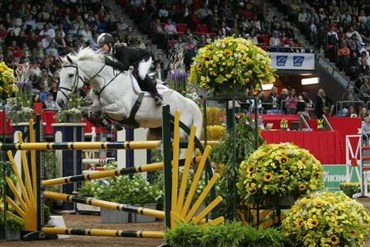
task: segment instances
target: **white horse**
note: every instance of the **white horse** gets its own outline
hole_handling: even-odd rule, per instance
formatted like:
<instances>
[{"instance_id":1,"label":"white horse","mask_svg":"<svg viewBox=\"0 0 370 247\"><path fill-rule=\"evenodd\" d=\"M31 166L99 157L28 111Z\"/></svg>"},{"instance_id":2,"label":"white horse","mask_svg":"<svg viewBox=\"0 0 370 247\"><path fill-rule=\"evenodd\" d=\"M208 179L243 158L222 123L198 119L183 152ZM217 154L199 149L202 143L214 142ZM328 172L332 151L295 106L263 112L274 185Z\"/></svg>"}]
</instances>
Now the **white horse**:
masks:
<instances>
[{"instance_id":1,"label":"white horse","mask_svg":"<svg viewBox=\"0 0 370 247\"><path fill-rule=\"evenodd\" d=\"M148 139L158 139L158 130L162 125L162 107L155 105L154 100L147 92L142 92L138 85L136 80L131 71L119 71L114 69L110 66L105 65L102 61L102 57L90 48L83 48L77 53L69 55L62 59L63 63L63 67L60 72L60 83L57 95L57 101L62 107L67 105L71 94L82 88L84 84L90 84L92 89L90 93L93 103L91 110L98 110L125 126L133 128L141 127L145 128L149 128ZM159 92L163 94L163 104L169 104L172 116L176 110L181 112L181 120L186 126L190 127L193 125L197 126L197 131L196 135L199 139L201 135L203 117L198 105L190 99L183 96L179 93L160 84ZM187 135L182 131L180 135L183 138Z\"/></svg>"}]
</instances>

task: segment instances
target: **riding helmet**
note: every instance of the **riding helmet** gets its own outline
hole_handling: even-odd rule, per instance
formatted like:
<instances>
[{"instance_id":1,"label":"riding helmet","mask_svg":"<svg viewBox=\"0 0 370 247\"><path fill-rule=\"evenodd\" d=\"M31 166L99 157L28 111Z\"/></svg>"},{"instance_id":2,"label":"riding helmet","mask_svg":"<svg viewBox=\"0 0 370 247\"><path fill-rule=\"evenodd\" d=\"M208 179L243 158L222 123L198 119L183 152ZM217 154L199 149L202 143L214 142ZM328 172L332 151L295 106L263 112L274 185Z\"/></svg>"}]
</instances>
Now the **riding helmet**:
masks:
<instances>
[{"instance_id":1,"label":"riding helmet","mask_svg":"<svg viewBox=\"0 0 370 247\"><path fill-rule=\"evenodd\" d=\"M112 46L115 42L115 40L111 34L105 33L103 33L99 35L97 39L97 43L99 47L100 47L105 44L108 44Z\"/></svg>"}]
</instances>

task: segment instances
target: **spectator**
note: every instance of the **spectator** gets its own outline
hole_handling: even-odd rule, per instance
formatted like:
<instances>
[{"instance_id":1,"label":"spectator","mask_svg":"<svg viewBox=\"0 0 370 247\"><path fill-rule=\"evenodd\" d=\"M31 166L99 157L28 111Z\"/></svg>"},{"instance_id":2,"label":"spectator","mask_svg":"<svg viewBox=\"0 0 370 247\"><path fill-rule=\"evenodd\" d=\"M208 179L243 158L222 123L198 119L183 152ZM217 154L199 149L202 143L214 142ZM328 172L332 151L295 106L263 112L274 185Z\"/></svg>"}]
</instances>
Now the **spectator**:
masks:
<instances>
[{"instance_id":1,"label":"spectator","mask_svg":"<svg viewBox=\"0 0 370 247\"><path fill-rule=\"evenodd\" d=\"M327 96L326 95L324 90L323 89L319 89L316 97L315 104L315 113L318 119L321 119L324 114L327 115L329 115L331 110L331 108L333 105L333 101Z\"/></svg>"},{"instance_id":2,"label":"spectator","mask_svg":"<svg viewBox=\"0 0 370 247\"><path fill-rule=\"evenodd\" d=\"M201 19L203 23L209 24L211 20L212 14L213 14L211 10L210 8L209 10L208 3L206 2L204 2L202 7L201 7L194 12L195 15Z\"/></svg>"},{"instance_id":3,"label":"spectator","mask_svg":"<svg viewBox=\"0 0 370 247\"><path fill-rule=\"evenodd\" d=\"M48 34L45 34L42 39L41 41L42 45L43 50L44 49L47 49L50 45L52 41L51 35L50 37Z\"/></svg>"},{"instance_id":4,"label":"spectator","mask_svg":"<svg viewBox=\"0 0 370 247\"><path fill-rule=\"evenodd\" d=\"M360 73L361 73L365 75L366 76L370 75L370 69L366 55L365 51L364 54L363 52L360 59L359 72Z\"/></svg>"},{"instance_id":5,"label":"spectator","mask_svg":"<svg viewBox=\"0 0 370 247\"><path fill-rule=\"evenodd\" d=\"M285 103L287 111L287 114L296 114L297 107L298 101L298 97L297 97L295 89L293 88L290 93L286 99Z\"/></svg>"},{"instance_id":6,"label":"spectator","mask_svg":"<svg viewBox=\"0 0 370 247\"><path fill-rule=\"evenodd\" d=\"M361 126L362 139L365 144L366 142L366 145L369 145L370 129L370 117L368 116L366 116Z\"/></svg>"},{"instance_id":7,"label":"spectator","mask_svg":"<svg viewBox=\"0 0 370 247\"><path fill-rule=\"evenodd\" d=\"M346 40L341 40L340 43L339 48L337 52L337 63L339 70L343 71L347 71L348 67L349 60L350 56L350 49L348 48Z\"/></svg>"},{"instance_id":8,"label":"spectator","mask_svg":"<svg viewBox=\"0 0 370 247\"><path fill-rule=\"evenodd\" d=\"M358 94L360 99L366 103L367 103L370 98L370 91L369 78L366 76L364 76L362 81L363 83L360 87L359 92Z\"/></svg>"},{"instance_id":9,"label":"spectator","mask_svg":"<svg viewBox=\"0 0 370 247\"><path fill-rule=\"evenodd\" d=\"M368 111L366 107L367 106L362 106L359 111L359 116L362 120L363 122L365 119L368 115Z\"/></svg>"},{"instance_id":10,"label":"spectator","mask_svg":"<svg viewBox=\"0 0 370 247\"><path fill-rule=\"evenodd\" d=\"M44 90L48 91L53 81L52 77L51 76L46 68L42 68L44 69L41 69L41 75L39 76L35 86L35 88L40 90L40 91ZM46 96L45 94L44 100L46 100ZM41 95L40 96L41 98Z\"/></svg>"},{"instance_id":11,"label":"spectator","mask_svg":"<svg viewBox=\"0 0 370 247\"><path fill-rule=\"evenodd\" d=\"M54 74L58 72L54 72L53 77L53 82L52 80L50 88L48 92L50 94L52 94L53 98L53 100L56 100L56 98L58 90L58 85L59 77L58 78L57 82L54 77ZM59 76L59 72L58 75Z\"/></svg>"},{"instance_id":12,"label":"spectator","mask_svg":"<svg viewBox=\"0 0 370 247\"><path fill-rule=\"evenodd\" d=\"M361 100L355 93L354 90L354 86L352 85L348 85L346 92L344 92L341 99L343 104L342 107L345 108L349 108L350 105L355 106L355 110L356 108L357 110Z\"/></svg>"},{"instance_id":13,"label":"spectator","mask_svg":"<svg viewBox=\"0 0 370 247\"><path fill-rule=\"evenodd\" d=\"M16 36L14 30L9 30L4 40L4 45L7 47L11 46L13 43L13 41L16 41Z\"/></svg>"},{"instance_id":14,"label":"spectator","mask_svg":"<svg viewBox=\"0 0 370 247\"><path fill-rule=\"evenodd\" d=\"M278 52L280 48L281 44L281 40L280 40L278 31L274 30L276 31L273 31L273 35L270 37L269 41L270 51L273 52Z\"/></svg>"},{"instance_id":15,"label":"spectator","mask_svg":"<svg viewBox=\"0 0 370 247\"><path fill-rule=\"evenodd\" d=\"M271 91L265 101L266 105L265 103L265 110L277 110L279 108L278 103L278 97L279 99L278 91L277 87L273 86L271 89Z\"/></svg>"},{"instance_id":16,"label":"spectator","mask_svg":"<svg viewBox=\"0 0 370 247\"><path fill-rule=\"evenodd\" d=\"M285 102L286 102L287 98L289 95L289 93L287 88L283 88L280 93L280 96L278 100L279 104L279 106L285 115L287 112L287 110Z\"/></svg>"},{"instance_id":17,"label":"spectator","mask_svg":"<svg viewBox=\"0 0 370 247\"><path fill-rule=\"evenodd\" d=\"M346 33L347 38L350 39L358 40L360 43L364 43L363 42L361 35L356 31L352 25L349 28L349 29Z\"/></svg>"},{"instance_id":18,"label":"spectator","mask_svg":"<svg viewBox=\"0 0 370 247\"><path fill-rule=\"evenodd\" d=\"M169 39L173 39L177 38L177 31L176 24L170 19L168 19L167 22L164 27L164 32L165 30L166 35Z\"/></svg>"},{"instance_id":19,"label":"spectator","mask_svg":"<svg viewBox=\"0 0 370 247\"><path fill-rule=\"evenodd\" d=\"M44 36L49 36L51 38L55 38L55 31L54 29L50 27L50 25L46 23L43 28L39 33L39 36L43 37Z\"/></svg>"},{"instance_id":20,"label":"spectator","mask_svg":"<svg viewBox=\"0 0 370 247\"><path fill-rule=\"evenodd\" d=\"M55 101L52 93L48 93L47 95L47 99L44 102L45 108L48 110L60 110L60 108L56 101Z\"/></svg>"}]
</instances>

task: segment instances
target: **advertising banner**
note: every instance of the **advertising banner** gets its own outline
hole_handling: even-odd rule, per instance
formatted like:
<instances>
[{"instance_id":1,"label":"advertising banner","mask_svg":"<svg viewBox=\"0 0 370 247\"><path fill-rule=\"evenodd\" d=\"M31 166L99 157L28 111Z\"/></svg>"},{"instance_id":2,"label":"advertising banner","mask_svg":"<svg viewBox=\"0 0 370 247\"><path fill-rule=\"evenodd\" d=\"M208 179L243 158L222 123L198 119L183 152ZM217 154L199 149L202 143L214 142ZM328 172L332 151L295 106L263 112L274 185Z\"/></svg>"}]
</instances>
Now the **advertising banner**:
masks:
<instances>
[{"instance_id":1,"label":"advertising banner","mask_svg":"<svg viewBox=\"0 0 370 247\"><path fill-rule=\"evenodd\" d=\"M315 55L312 53L287 53L271 52L269 53L271 60L271 67L276 68L274 69L295 70L314 70L315 68Z\"/></svg>"},{"instance_id":2,"label":"advertising banner","mask_svg":"<svg viewBox=\"0 0 370 247\"><path fill-rule=\"evenodd\" d=\"M344 165L323 165L324 171L324 181L326 189L332 191L338 191L339 189L340 183L343 183L348 181L353 182L358 182L358 178L356 176L354 172L352 176L352 177L347 180L346 170L346 166Z\"/></svg>"}]
</instances>

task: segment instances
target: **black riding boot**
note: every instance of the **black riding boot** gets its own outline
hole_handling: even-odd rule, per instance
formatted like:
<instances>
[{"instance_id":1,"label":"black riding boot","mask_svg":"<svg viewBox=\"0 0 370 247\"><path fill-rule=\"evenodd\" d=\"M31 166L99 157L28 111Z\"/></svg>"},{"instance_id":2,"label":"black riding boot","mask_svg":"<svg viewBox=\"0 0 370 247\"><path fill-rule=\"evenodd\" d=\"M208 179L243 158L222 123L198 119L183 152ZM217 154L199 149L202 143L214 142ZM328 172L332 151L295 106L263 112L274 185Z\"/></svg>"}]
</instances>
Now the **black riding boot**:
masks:
<instances>
[{"instance_id":1,"label":"black riding boot","mask_svg":"<svg viewBox=\"0 0 370 247\"><path fill-rule=\"evenodd\" d=\"M143 81L144 86L154 99L157 106L162 104L162 96L158 93L155 82L147 75Z\"/></svg>"}]
</instances>

